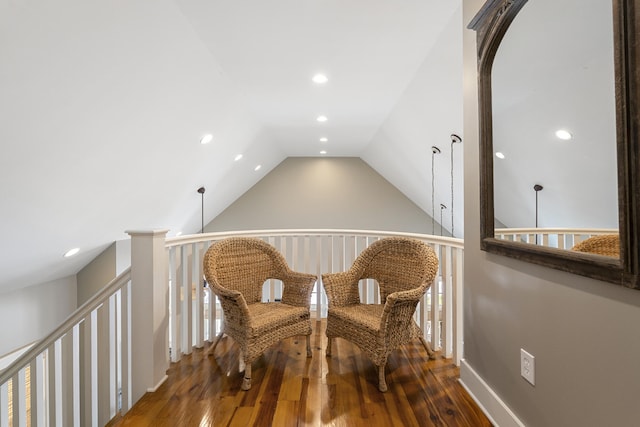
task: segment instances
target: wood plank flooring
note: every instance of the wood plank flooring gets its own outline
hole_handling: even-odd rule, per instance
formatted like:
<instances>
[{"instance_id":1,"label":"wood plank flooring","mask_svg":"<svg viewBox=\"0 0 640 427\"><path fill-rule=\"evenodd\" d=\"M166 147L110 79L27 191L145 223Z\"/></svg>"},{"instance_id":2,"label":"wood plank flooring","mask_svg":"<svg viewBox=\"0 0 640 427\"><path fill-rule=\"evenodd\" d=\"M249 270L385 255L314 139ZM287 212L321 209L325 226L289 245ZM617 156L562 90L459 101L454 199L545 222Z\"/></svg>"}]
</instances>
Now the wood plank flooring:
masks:
<instances>
[{"instance_id":1,"label":"wood plank flooring","mask_svg":"<svg viewBox=\"0 0 640 427\"><path fill-rule=\"evenodd\" d=\"M436 360L428 360L427 353L418 340L396 351L390 356L387 368L388 392L380 393L377 388L377 369L356 346L342 339L335 339L332 358L325 357L326 341L324 330L326 323L315 322L312 338L313 358L306 358L305 337L290 338L271 348L253 364L252 388L245 392L240 390L242 376L238 371L238 346L226 335L215 348L209 344L170 366L167 381L154 393L148 393L124 416L111 420L110 427L139 426L355 426L469 426L476 427L492 425L458 381L459 370L451 361L438 356Z\"/></svg>"}]
</instances>

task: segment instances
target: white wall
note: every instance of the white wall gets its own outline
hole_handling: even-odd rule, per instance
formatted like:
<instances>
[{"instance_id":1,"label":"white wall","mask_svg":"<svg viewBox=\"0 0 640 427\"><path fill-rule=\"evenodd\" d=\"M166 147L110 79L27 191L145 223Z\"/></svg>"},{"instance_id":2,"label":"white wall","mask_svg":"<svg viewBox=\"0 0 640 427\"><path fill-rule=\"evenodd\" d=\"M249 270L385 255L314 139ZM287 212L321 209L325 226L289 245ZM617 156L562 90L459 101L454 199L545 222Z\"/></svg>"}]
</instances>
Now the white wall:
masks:
<instances>
[{"instance_id":1,"label":"white wall","mask_svg":"<svg viewBox=\"0 0 640 427\"><path fill-rule=\"evenodd\" d=\"M401 231L431 233L432 219L422 210L359 158L287 158L224 211L205 226L205 231L218 231L264 229L339 228ZM439 234L439 226L436 220L435 229Z\"/></svg>"},{"instance_id":2,"label":"white wall","mask_svg":"<svg viewBox=\"0 0 640 427\"><path fill-rule=\"evenodd\" d=\"M11 292L0 294L0 343L0 356L4 355L44 337L69 316L76 309L76 276L70 276L58 280L21 289Z\"/></svg>"},{"instance_id":3,"label":"white wall","mask_svg":"<svg viewBox=\"0 0 640 427\"><path fill-rule=\"evenodd\" d=\"M125 240L120 240L116 242L116 276L120 274L125 270L131 266L131 242L130 238Z\"/></svg>"},{"instance_id":4,"label":"white wall","mask_svg":"<svg viewBox=\"0 0 640 427\"><path fill-rule=\"evenodd\" d=\"M640 406L637 402L640 391L640 339L634 325L640 324L640 292L480 251L479 217L477 89L476 78L475 33L464 29L464 83L465 251L464 336L465 362L526 426L580 426L638 426L640 418ZM520 375L520 351L522 347L535 356L536 386L531 386ZM482 5L482 0L464 0L464 25L469 22ZM472 383L472 371L461 369L462 381ZM483 405L490 407L486 394ZM474 390L481 396L479 387Z\"/></svg>"}]
</instances>

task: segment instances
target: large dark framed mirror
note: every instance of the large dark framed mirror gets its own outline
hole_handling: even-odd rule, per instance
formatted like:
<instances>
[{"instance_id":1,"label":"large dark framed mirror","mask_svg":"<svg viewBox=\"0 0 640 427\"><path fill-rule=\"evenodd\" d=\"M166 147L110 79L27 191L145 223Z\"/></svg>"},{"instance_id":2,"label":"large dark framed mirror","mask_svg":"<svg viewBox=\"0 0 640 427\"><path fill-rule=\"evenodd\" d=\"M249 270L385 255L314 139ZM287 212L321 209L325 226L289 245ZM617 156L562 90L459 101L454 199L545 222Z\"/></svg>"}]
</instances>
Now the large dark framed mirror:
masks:
<instances>
[{"instance_id":1,"label":"large dark framed mirror","mask_svg":"<svg viewBox=\"0 0 640 427\"><path fill-rule=\"evenodd\" d=\"M481 248L485 251L633 288L640 289L640 165L638 149L640 113L640 50L637 24L640 13L640 0L593 0L586 4L582 0L488 0L468 26L477 32L480 148L480 214ZM562 230L578 230L582 233L600 235L583 242L569 241ZM559 230L554 244L547 244L548 230ZM609 251L591 250L592 242L609 245ZM504 238L508 229L527 231Z\"/></svg>"}]
</instances>

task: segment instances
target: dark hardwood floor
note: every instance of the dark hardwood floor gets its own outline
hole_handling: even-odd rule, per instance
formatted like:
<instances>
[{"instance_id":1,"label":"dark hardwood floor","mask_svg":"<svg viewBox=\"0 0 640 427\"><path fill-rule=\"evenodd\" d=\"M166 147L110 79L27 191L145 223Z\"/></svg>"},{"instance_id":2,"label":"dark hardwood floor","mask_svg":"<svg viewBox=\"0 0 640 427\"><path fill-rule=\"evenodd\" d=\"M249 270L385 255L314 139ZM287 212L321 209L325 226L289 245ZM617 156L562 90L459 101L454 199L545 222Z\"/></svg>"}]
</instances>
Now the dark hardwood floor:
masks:
<instances>
[{"instance_id":1,"label":"dark hardwood floor","mask_svg":"<svg viewBox=\"0 0 640 427\"><path fill-rule=\"evenodd\" d=\"M325 357L326 340L323 322L316 322L312 339L313 358L306 358L304 337L288 339L269 349L253 366L252 388L247 393L240 390L242 376L238 371L238 348L231 338L224 337L215 348L209 344L170 366L167 381L154 393L148 393L124 416L113 419L109 426L346 426L491 426L490 422L458 382L459 370L452 362L439 356L436 360L428 360L426 351L418 340L394 352L390 357L387 367L388 392L380 393L377 388L377 369L353 344L341 339L334 340L333 357Z\"/></svg>"}]
</instances>

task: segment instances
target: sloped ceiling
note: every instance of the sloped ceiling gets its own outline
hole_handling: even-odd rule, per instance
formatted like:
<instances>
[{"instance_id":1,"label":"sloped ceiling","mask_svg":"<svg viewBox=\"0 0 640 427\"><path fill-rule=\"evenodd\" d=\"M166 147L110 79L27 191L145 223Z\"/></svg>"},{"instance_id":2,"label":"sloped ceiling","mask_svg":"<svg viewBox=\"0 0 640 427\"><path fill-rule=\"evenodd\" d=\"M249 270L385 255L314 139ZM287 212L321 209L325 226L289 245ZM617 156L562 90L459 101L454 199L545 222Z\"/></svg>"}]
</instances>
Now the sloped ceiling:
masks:
<instances>
[{"instance_id":1,"label":"sloped ceiling","mask_svg":"<svg viewBox=\"0 0 640 427\"><path fill-rule=\"evenodd\" d=\"M114 241L127 238L125 230L169 228L169 234L198 232L201 225L201 197L196 190L205 186L205 222L210 221L287 157L318 155L360 157L428 214L443 216L443 227L463 238L462 145L452 145L450 135L462 131L462 35L461 0L271 0L58 0L0 0L0 174L0 233L2 237L0 263L0 292L72 276ZM562 109L552 101L542 102L543 108L533 114L523 102L536 76L542 84L536 91L565 89L565 83L547 87L548 76L560 75L558 56L535 56L532 52L550 53L535 42L547 40L557 44L557 55L582 56L571 76L611 75L611 67L602 66L608 54L597 51L591 37L610 30L589 19L610 16L610 10L583 7L577 0L564 8L551 0L539 0L525 5L537 19L512 39L511 50L518 52L522 73L502 69L503 92L510 96L496 101L496 114L520 112L516 126L504 130L495 145L513 159L519 157L514 140L551 156L534 161L527 155L524 163L495 163L498 181L519 186L516 191L496 191L498 219L509 226L533 225L533 183L545 185L542 202L557 209L541 226L571 226L566 218L581 218L580 226L615 226L615 162L609 128L602 127L601 100L582 97L602 85L596 82L560 99L577 101ZM575 147L558 154L529 125L546 125L549 134L556 124L570 123L576 135ZM570 187L560 183L578 163L586 166L585 178L572 178ZM324 72L330 80L321 87L310 82L315 73ZM576 112L591 105L588 128ZM74 246L81 249L76 257L64 259L63 254ZM544 21L545 37L529 37L539 26ZM199 139L210 132L213 142L201 146ZM501 123L515 123L515 117L504 115ZM589 49L571 49L570 40ZM315 120L321 113L329 119L323 124ZM528 61L543 68L533 73ZM571 19L583 24L574 29ZM602 209L613 205L613 214ZM432 155L432 145L441 151Z\"/></svg>"},{"instance_id":2,"label":"sloped ceiling","mask_svg":"<svg viewBox=\"0 0 640 427\"><path fill-rule=\"evenodd\" d=\"M459 15L460 1L384 0L323 1L276 0L272 1L136 0L105 1L63 0L0 1L0 67L1 215L0 292L44 282L76 273L113 241L126 238L125 230L160 228L191 233L200 229L200 186L206 186L205 219L210 220L288 156L317 156L322 148L331 156L362 156L370 165L385 165L382 175L407 194L420 194L417 204L427 211L431 204L423 182L411 182L411 176L424 176L423 163L383 162L389 153L424 158L424 145L430 146L428 130L418 138L390 139L385 150L380 128L398 103L409 102L405 91L428 60L442 31ZM330 81L322 87L314 86L309 78L317 71L326 73ZM75 258L63 259L63 253L76 246L82 250ZM200 145L199 138L208 132L215 136L210 144ZM319 113L329 116L323 125L314 120ZM448 128L435 138L439 141L450 133ZM318 142L321 135L330 139L325 143ZM366 150L375 139L377 148ZM244 157L235 163L237 153Z\"/></svg>"}]
</instances>

